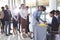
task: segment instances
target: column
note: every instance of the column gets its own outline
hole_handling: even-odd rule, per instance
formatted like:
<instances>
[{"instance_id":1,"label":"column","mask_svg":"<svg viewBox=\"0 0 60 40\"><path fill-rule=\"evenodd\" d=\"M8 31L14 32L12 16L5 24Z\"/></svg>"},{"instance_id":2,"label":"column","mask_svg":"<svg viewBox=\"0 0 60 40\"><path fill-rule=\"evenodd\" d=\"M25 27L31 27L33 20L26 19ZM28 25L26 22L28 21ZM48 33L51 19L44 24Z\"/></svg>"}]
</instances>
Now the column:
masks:
<instances>
[{"instance_id":1,"label":"column","mask_svg":"<svg viewBox=\"0 0 60 40\"><path fill-rule=\"evenodd\" d=\"M15 8L15 0L13 0L13 8Z\"/></svg>"},{"instance_id":2,"label":"column","mask_svg":"<svg viewBox=\"0 0 60 40\"><path fill-rule=\"evenodd\" d=\"M49 0L49 3L50 11L53 10L57 10L58 2L58 0Z\"/></svg>"},{"instance_id":3,"label":"column","mask_svg":"<svg viewBox=\"0 0 60 40\"><path fill-rule=\"evenodd\" d=\"M24 2L25 1L21 0L21 4L24 3Z\"/></svg>"},{"instance_id":4,"label":"column","mask_svg":"<svg viewBox=\"0 0 60 40\"><path fill-rule=\"evenodd\" d=\"M12 9L12 0L8 0L8 5L10 9L11 11Z\"/></svg>"}]
</instances>

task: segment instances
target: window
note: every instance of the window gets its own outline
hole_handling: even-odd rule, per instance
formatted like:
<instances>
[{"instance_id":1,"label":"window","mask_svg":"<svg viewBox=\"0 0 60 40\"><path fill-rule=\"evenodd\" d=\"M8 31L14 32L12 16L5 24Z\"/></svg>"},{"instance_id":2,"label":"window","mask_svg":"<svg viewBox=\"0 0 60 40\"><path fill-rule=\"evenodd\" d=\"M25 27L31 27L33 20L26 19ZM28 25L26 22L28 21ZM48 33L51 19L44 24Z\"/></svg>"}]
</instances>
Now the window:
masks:
<instances>
[{"instance_id":1,"label":"window","mask_svg":"<svg viewBox=\"0 0 60 40\"><path fill-rule=\"evenodd\" d=\"M60 0L58 0L58 4L60 7Z\"/></svg>"},{"instance_id":2,"label":"window","mask_svg":"<svg viewBox=\"0 0 60 40\"><path fill-rule=\"evenodd\" d=\"M43 5L48 6L49 4L49 0L38 0L37 4L38 2L38 5Z\"/></svg>"},{"instance_id":3,"label":"window","mask_svg":"<svg viewBox=\"0 0 60 40\"><path fill-rule=\"evenodd\" d=\"M31 7L36 6L36 0L25 0L25 2L26 6L27 6Z\"/></svg>"}]
</instances>

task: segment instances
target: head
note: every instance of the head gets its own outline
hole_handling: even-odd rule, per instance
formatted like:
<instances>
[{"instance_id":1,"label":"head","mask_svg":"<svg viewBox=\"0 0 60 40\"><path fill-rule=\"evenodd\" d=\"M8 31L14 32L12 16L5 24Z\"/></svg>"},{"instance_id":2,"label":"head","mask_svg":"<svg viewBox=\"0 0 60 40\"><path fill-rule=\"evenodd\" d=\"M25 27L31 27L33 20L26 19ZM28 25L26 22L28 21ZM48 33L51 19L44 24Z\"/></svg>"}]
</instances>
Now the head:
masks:
<instances>
[{"instance_id":1,"label":"head","mask_svg":"<svg viewBox=\"0 0 60 40\"><path fill-rule=\"evenodd\" d=\"M2 11L6 10L4 8L4 7L1 7Z\"/></svg>"},{"instance_id":2,"label":"head","mask_svg":"<svg viewBox=\"0 0 60 40\"><path fill-rule=\"evenodd\" d=\"M5 5L5 8L8 9L9 9L8 5Z\"/></svg>"},{"instance_id":3,"label":"head","mask_svg":"<svg viewBox=\"0 0 60 40\"><path fill-rule=\"evenodd\" d=\"M30 9L28 8L30 7L26 6L26 10Z\"/></svg>"},{"instance_id":4,"label":"head","mask_svg":"<svg viewBox=\"0 0 60 40\"><path fill-rule=\"evenodd\" d=\"M24 9L25 9L25 5L23 4L21 4L21 8Z\"/></svg>"},{"instance_id":5,"label":"head","mask_svg":"<svg viewBox=\"0 0 60 40\"><path fill-rule=\"evenodd\" d=\"M47 10L46 9L45 5L44 7L43 5L43 11Z\"/></svg>"},{"instance_id":6,"label":"head","mask_svg":"<svg viewBox=\"0 0 60 40\"><path fill-rule=\"evenodd\" d=\"M55 13L55 11L53 9L50 13L50 17L53 17Z\"/></svg>"},{"instance_id":7,"label":"head","mask_svg":"<svg viewBox=\"0 0 60 40\"><path fill-rule=\"evenodd\" d=\"M59 10L56 10L55 13L56 16L59 15L60 11L59 13Z\"/></svg>"},{"instance_id":8,"label":"head","mask_svg":"<svg viewBox=\"0 0 60 40\"><path fill-rule=\"evenodd\" d=\"M44 7L43 9L44 6L38 6L38 10L41 11L43 11Z\"/></svg>"}]
</instances>

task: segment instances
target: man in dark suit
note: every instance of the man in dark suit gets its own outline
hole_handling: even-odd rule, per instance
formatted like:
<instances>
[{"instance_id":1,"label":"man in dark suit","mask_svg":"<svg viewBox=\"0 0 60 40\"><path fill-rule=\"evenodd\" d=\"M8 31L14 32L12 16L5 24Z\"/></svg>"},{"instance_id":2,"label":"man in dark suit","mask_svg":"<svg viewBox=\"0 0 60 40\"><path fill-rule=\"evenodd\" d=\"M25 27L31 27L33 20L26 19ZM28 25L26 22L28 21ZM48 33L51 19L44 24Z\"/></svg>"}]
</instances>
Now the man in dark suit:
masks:
<instances>
[{"instance_id":1,"label":"man in dark suit","mask_svg":"<svg viewBox=\"0 0 60 40\"><path fill-rule=\"evenodd\" d=\"M54 11L52 11L50 12L50 16L52 19L52 23L47 25L51 27L51 40L55 40L55 34L59 32L57 32L59 28L59 26L58 21L56 17L54 15Z\"/></svg>"}]
</instances>

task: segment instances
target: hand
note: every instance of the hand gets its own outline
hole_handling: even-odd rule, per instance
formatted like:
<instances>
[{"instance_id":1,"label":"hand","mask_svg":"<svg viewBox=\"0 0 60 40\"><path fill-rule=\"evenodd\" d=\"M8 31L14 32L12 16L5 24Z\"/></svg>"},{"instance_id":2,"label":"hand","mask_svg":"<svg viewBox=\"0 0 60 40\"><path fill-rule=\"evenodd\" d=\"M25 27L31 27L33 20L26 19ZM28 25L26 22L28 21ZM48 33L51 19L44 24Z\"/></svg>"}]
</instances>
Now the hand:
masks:
<instances>
[{"instance_id":1,"label":"hand","mask_svg":"<svg viewBox=\"0 0 60 40\"><path fill-rule=\"evenodd\" d=\"M17 18L16 21L18 21Z\"/></svg>"},{"instance_id":2,"label":"hand","mask_svg":"<svg viewBox=\"0 0 60 40\"><path fill-rule=\"evenodd\" d=\"M37 22L37 24L40 24L40 22Z\"/></svg>"},{"instance_id":3,"label":"hand","mask_svg":"<svg viewBox=\"0 0 60 40\"><path fill-rule=\"evenodd\" d=\"M46 23L46 21L43 22Z\"/></svg>"},{"instance_id":4,"label":"hand","mask_svg":"<svg viewBox=\"0 0 60 40\"><path fill-rule=\"evenodd\" d=\"M44 24L48 25L48 23L46 21Z\"/></svg>"}]
</instances>

